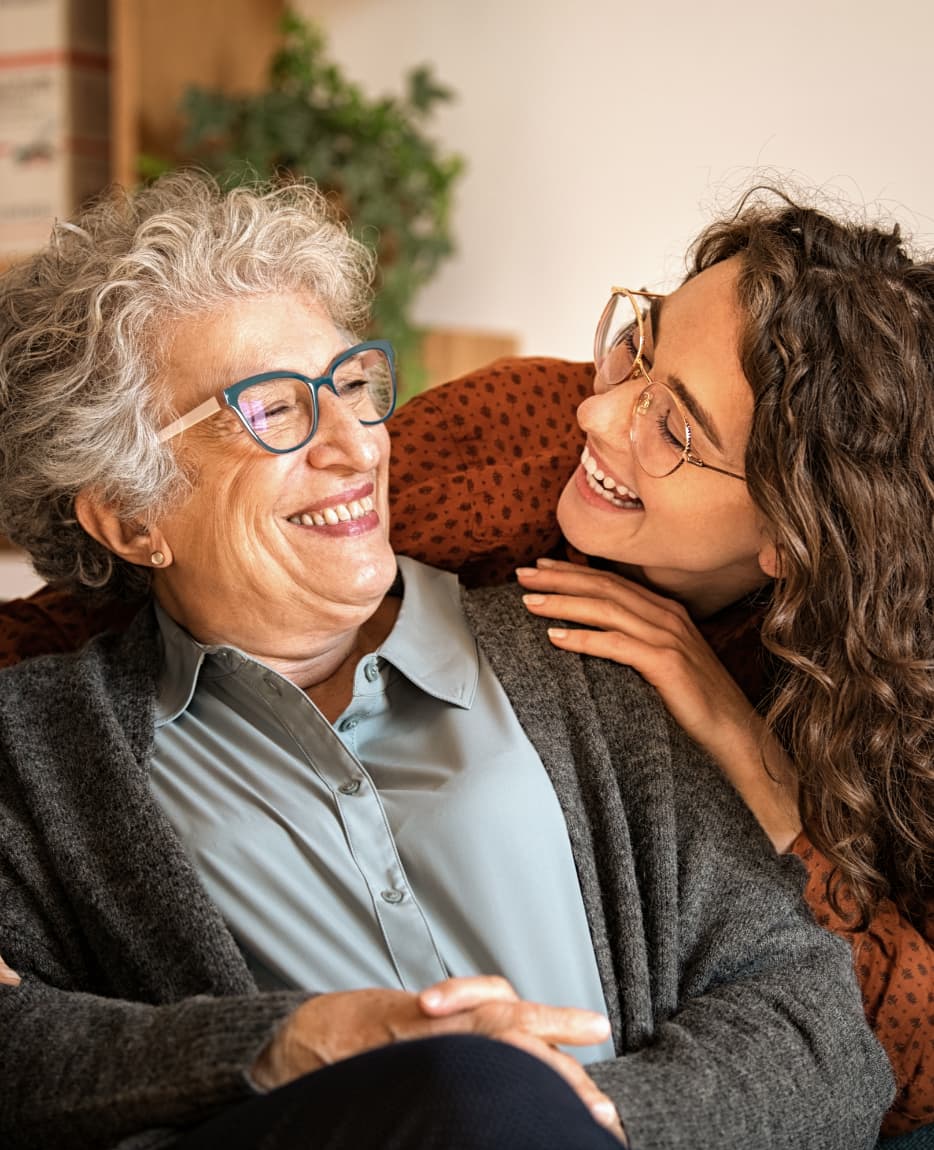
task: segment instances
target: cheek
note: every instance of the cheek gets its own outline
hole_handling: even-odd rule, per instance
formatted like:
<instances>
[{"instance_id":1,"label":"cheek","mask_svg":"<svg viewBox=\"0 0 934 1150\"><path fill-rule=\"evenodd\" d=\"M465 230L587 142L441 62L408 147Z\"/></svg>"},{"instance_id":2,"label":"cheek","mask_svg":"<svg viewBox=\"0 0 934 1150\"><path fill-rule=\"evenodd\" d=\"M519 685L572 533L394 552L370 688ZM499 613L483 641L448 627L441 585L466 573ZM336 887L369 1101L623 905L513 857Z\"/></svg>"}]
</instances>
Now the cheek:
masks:
<instances>
[{"instance_id":1,"label":"cheek","mask_svg":"<svg viewBox=\"0 0 934 1150\"><path fill-rule=\"evenodd\" d=\"M270 476L262 468L240 465L235 468L218 468L204 467L194 479L194 489L185 505L166 521L165 532L170 545L175 538L177 547L186 544L204 555L247 546L262 524L263 519L274 515L274 495L269 489Z\"/></svg>"}]
</instances>

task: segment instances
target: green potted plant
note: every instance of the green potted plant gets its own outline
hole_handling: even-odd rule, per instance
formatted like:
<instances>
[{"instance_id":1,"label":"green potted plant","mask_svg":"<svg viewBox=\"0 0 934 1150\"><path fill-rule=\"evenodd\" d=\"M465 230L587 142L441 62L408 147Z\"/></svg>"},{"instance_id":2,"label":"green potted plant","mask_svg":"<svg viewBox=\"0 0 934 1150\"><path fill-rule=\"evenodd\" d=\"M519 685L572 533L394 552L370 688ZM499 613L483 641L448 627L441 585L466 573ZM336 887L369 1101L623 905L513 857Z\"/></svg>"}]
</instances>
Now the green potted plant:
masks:
<instances>
[{"instance_id":1,"label":"green potted plant","mask_svg":"<svg viewBox=\"0 0 934 1150\"><path fill-rule=\"evenodd\" d=\"M261 176L285 178L294 173L313 178L322 190L335 197L357 237L377 253L379 272L372 328L393 342L399 356L402 395L412 395L423 383L419 333L411 320L412 301L453 249L450 226L451 194L464 165L461 156L443 152L424 130L435 107L453 95L436 82L429 67L419 67L408 74L404 96L370 99L327 58L322 32L290 11L282 21L283 43L270 64L268 88L256 94L236 95L194 87L187 91L182 105L187 127L182 143L183 154L233 182Z\"/></svg>"}]
</instances>

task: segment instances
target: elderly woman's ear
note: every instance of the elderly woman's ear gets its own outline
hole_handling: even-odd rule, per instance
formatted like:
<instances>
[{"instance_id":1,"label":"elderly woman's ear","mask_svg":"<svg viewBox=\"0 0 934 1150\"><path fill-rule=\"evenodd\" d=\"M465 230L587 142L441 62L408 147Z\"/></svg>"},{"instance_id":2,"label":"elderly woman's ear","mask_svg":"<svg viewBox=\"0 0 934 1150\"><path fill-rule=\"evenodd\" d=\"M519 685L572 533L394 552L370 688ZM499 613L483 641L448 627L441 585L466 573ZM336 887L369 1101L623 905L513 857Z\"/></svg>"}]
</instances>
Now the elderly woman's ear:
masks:
<instances>
[{"instance_id":1,"label":"elderly woman's ear","mask_svg":"<svg viewBox=\"0 0 934 1150\"><path fill-rule=\"evenodd\" d=\"M171 552L161 530L125 519L113 505L103 501L92 491L84 489L75 497L75 514L82 528L103 546L128 562L145 567L167 567L172 561Z\"/></svg>"}]
</instances>

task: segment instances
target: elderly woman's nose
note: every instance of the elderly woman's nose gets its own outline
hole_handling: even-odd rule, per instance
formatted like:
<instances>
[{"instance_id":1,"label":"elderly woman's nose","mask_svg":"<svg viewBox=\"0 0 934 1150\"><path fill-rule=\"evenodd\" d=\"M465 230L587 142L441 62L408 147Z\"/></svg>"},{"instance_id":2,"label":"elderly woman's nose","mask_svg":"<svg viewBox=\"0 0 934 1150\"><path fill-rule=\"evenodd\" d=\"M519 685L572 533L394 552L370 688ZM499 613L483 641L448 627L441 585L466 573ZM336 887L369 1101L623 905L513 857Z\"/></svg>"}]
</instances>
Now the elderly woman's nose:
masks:
<instances>
[{"instance_id":1,"label":"elderly woman's nose","mask_svg":"<svg viewBox=\"0 0 934 1150\"><path fill-rule=\"evenodd\" d=\"M361 423L357 412L327 388L321 388L318 394L318 426L309 446L309 461L316 466L326 466L334 461L345 462L361 470L367 470L376 466L380 459L380 446L377 438L373 433L374 428Z\"/></svg>"}]
</instances>

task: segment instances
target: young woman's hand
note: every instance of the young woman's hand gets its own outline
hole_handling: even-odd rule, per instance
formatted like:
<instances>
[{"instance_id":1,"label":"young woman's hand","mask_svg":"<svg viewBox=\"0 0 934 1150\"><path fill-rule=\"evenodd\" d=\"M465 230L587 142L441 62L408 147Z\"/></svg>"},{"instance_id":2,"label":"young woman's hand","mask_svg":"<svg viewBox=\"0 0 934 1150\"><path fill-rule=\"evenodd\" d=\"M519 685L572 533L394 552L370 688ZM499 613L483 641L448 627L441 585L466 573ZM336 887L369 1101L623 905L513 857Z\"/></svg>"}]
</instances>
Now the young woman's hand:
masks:
<instances>
[{"instance_id":1,"label":"young woman's hand","mask_svg":"<svg viewBox=\"0 0 934 1150\"><path fill-rule=\"evenodd\" d=\"M758 819L778 850L786 850L800 831L793 768L774 738L769 735L755 710L704 639L682 605L621 576L580 565L542 559L536 568L517 568L518 580L528 593L524 597L525 606L535 615L576 623L585 629L558 627L548 629L552 643L562 649L609 659L632 667L656 689L677 723L716 760Z\"/></svg>"}]
</instances>

